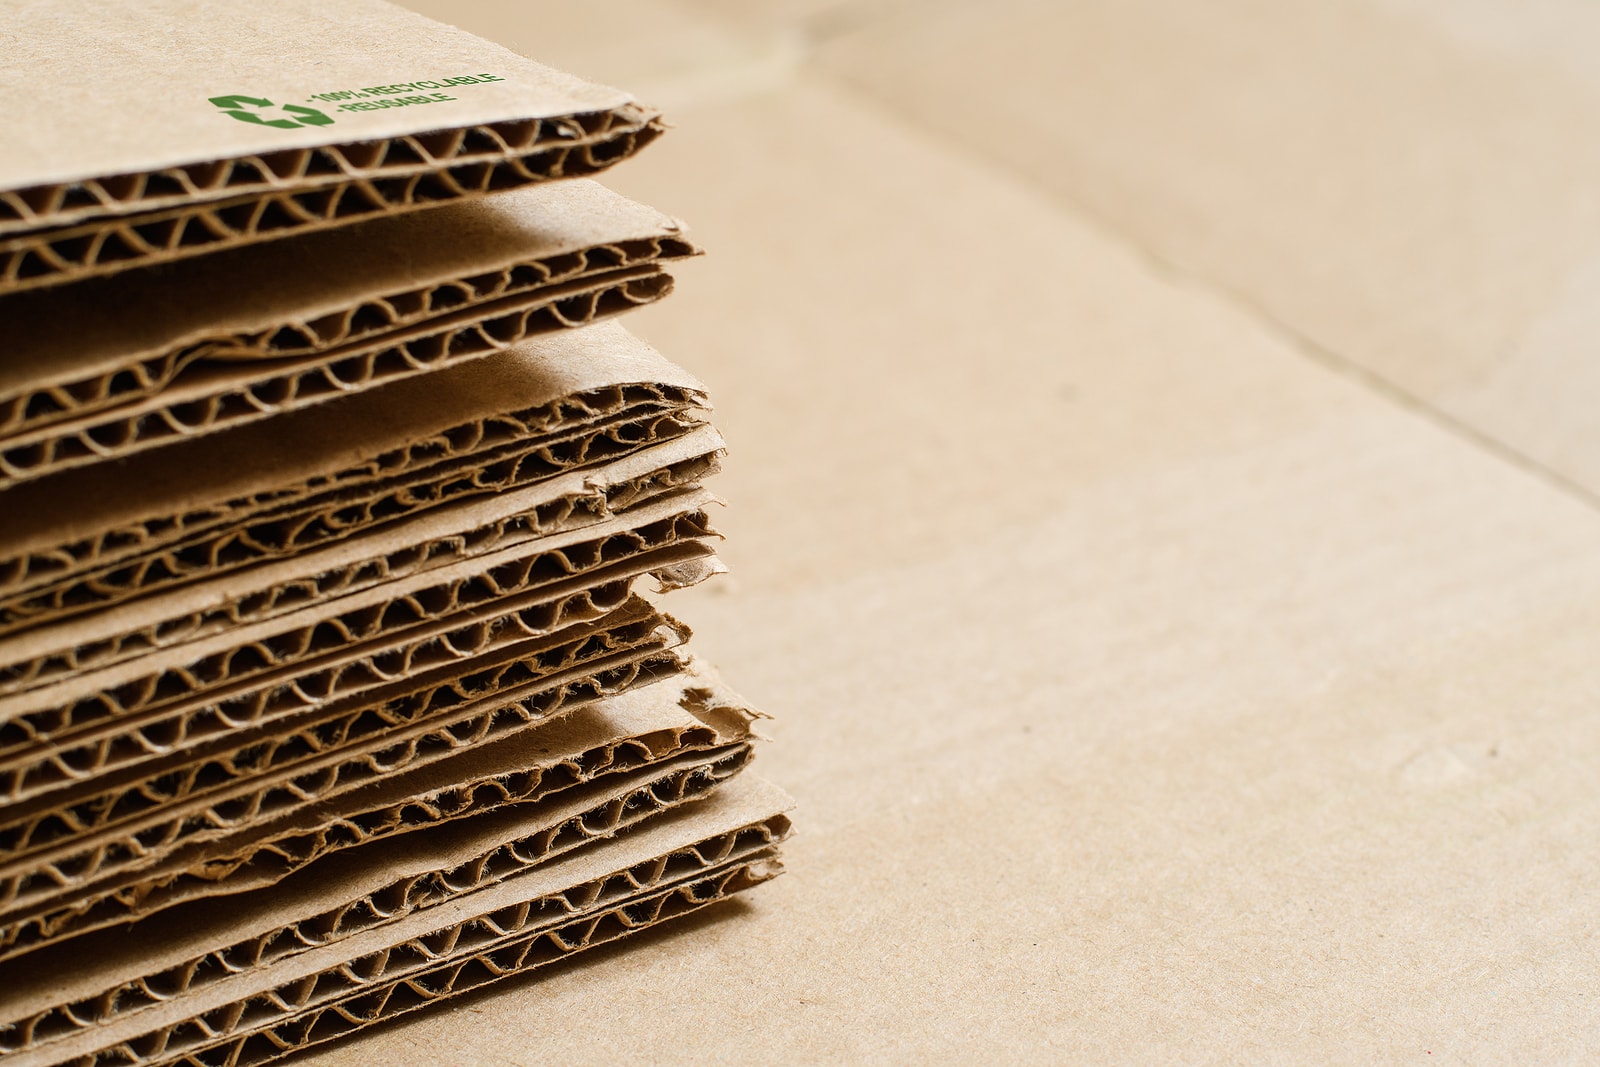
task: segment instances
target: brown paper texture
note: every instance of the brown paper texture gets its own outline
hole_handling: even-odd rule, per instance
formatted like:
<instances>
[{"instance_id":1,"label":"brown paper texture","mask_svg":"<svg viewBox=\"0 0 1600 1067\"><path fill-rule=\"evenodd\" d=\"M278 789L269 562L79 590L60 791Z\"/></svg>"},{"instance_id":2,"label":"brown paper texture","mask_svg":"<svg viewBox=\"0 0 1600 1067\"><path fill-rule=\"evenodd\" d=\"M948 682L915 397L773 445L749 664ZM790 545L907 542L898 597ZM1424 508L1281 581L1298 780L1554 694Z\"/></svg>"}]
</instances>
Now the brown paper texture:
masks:
<instances>
[{"instance_id":1,"label":"brown paper texture","mask_svg":"<svg viewBox=\"0 0 1600 1067\"><path fill-rule=\"evenodd\" d=\"M1431 2L1224 5L1232 17L1183 3L963 4L959 34L916 5L699 0L735 17L828 6L827 21L783 23L801 41L881 12L904 14L853 57L855 86L753 44L725 69L692 68L675 50L674 135L613 176L624 192L688 217L712 254L697 266L694 297L643 310L640 330L716 385L720 425L736 449L720 482L734 586L684 594L696 649L773 704L780 736L760 767L801 797L804 832L786 846L787 877L691 936L644 937L608 960L411 1019L301 1058L311 1065L482 1063L527 1049L549 1062L659 1063L662 1049L698 1062L1483 1063L1594 1060L1593 969L1599 760L1600 519L1589 506L1305 351L1216 271L1171 261L1095 196L1051 194L1045 182L1092 173L1138 217L1205 237L1217 263L1251 268L1351 330L1418 321L1431 305L1495 307L1575 226L1588 170L1558 165L1600 143L1491 80L1463 90L1440 64L1466 56L1484 73L1536 77L1573 107L1591 107L1588 90L1552 61L1517 59L1506 37L1543 35L1594 72L1594 38L1556 20L1590 5ZM598 10L546 4L532 36L525 4L462 2L449 17L484 32L496 17L540 54L625 85L672 44L732 36L679 4L645 4L646 39L601 35ZM1425 39L1429 49L1373 75L1364 24ZM1342 214L1352 186L1382 198L1397 170L1420 178L1390 213ZM1503 33L1475 41L1429 28L1423 9L1498 19ZM1481 239L1483 228L1487 285L1433 269ZM1024 120L1036 131L1067 113L1090 134L1071 144L1010 136ZM1563 144L1562 155L1505 150L1509 128ZM1379 255L1349 260L1344 232L1366 218ZM1398 130L1389 150L1352 154L1375 118ZM1321 111L1283 90L1310 69L1325 88ZM969 485L956 522L928 485ZM940 297L957 248L968 287L960 301ZM1335 299L1344 290L1379 296L1399 317ZM902 90L901 70L918 72L912 90L865 101L869 81ZM1221 96L1229 123L1203 122L1202 105ZM1579 410L1586 379L1557 377ZM1182 62L1198 45L1219 60L1200 69ZM1311 13L1329 33L1282 29ZM1082 32L1052 36L1037 28L1059 18ZM1474 153L1437 152L1441 130ZM1517 124L1478 125L1481 105ZM1222 211L1219 192L1261 213ZM1417 222L1447 206L1442 230ZM1403 238L1430 258L1393 254Z\"/></svg>"},{"instance_id":2,"label":"brown paper texture","mask_svg":"<svg viewBox=\"0 0 1600 1067\"><path fill-rule=\"evenodd\" d=\"M585 324L667 295L672 285L661 264L694 253L675 222L590 183L563 183L318 236L308 241L245 249L176 268L0 304L0 324L9 352L0 385L0 487L266 418L505 350L525 337ZM84 329L62 329L86 299L101 308Z\"/></svg>"},{"instance_id":3,"label":"brown paper texture","mask_svg":"<svg viewBox=\"0 0 1600 1067\"><path fill-rule=\"evenodd\" d=\"M174 0L129 7L110 3L63 10L9 0L2 14L17 56L0 85L0 100L19 117L0 174L0 289L32 288L555 177L577 176L605 168L648 142L660 130L653 115L620 93L565 76L468 35L374 0L362 0L332 13L300 0L264 8L237 0L200 7ZM117 102L152 69L163 70L163 92L142 94L139 122L128 122Z\"/></svg>"},{"instance_id":4,"label":"brown paper texture","mask_svg":"<svg viewBox=\"0 0 1600 1067\"><path fill-rule=\"evenodd\" d=\"M1600 180L1600 101L1596 95L1597 20L1586 4L1554 0L1532 15L1503 0L1368 0L1333 6L1302 0L1259 9L1249 2L1225 2L1199 21L1171 4L1094 2L1058 9L1023 4L959 5L936 19L897 18L836 41L828 65L861 90L1068 201L1085 204L1165 263L1232 293L1324 355L1377 378L1442 417L1594 495L1600 491L1600 433L1588 412L1600 381L1586 351L1595 326L1600 218L1590 192ZM939 58L960 51L975 75L958 89L938 75ZM1146 91L1153 71L1187 88L1179 93ZM1351 93L1348 62L1362 56L1362 88ZM1014 106L1023 97L1059 101L1051 109Z\"/></svg>"}]
</instances>

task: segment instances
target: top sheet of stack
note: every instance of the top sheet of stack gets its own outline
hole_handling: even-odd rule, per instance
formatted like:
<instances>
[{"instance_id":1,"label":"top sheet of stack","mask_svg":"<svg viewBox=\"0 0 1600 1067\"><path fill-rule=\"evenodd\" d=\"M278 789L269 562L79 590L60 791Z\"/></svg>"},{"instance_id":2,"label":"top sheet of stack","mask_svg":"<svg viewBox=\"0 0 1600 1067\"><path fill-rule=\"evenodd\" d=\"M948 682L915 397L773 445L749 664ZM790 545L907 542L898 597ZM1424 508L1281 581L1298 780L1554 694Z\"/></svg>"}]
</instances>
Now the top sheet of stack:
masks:
<instances>
[{"instance_id":1,"label":"top sheet of stack","mask_svg":"<svg viewBox=\"0 0 1600 1067\"><path fill-rule=\"evenodd\" d=\"M463 32L372 0L350 0L332 9L309 0L283 0L266 8L243 0L151 0L135 5L100 0L68 6L0 0L0 16L10 51L0 73L0 103L8 116L6 152L0 154L0 291L38 287L551 178L593 173L629 155L657 134L658 117L621 92L562 74Z\"/></svg>"}]
</instances>

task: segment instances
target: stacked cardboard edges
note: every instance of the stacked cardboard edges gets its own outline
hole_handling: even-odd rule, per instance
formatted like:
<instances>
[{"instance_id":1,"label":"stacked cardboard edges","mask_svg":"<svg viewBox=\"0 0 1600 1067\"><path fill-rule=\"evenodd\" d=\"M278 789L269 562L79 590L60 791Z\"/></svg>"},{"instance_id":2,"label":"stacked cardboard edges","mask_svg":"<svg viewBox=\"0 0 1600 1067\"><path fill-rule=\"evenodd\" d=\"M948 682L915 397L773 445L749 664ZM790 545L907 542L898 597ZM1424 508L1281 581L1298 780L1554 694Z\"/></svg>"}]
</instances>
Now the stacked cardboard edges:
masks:
<instances>
[{"instance_id":1,"label":"stacked cardboard edges","mask_svg":"<svg viewBox=\"0 0 1600 1067\"><path fill-rule=\"evenodd\" d=\"M7 109L27 152L0 157L0 345L0 1048L8 1064L259 1064L689 913L775 876L788 799L747 772L756 713L685 650L690 631L640 593L690 586L720 571L705 487L723 450L702 385L609 319L670 292L669 264L696 252L675 221L582 178L648 142L659 120L620 93L572 80L452 30L374 3L340 5L337 22L308 3L192 5L172 0L79 13L15 3L5 22L23 50L96 85L95 50L117 41L116 61L208 73L195 94L157 93L141 129L80 114L75 135ZM317 91L358 104L434 94L408 107L285 107ZM0 99L16 100L16 70L0 75Z\"/></svg>"}]
</instances>

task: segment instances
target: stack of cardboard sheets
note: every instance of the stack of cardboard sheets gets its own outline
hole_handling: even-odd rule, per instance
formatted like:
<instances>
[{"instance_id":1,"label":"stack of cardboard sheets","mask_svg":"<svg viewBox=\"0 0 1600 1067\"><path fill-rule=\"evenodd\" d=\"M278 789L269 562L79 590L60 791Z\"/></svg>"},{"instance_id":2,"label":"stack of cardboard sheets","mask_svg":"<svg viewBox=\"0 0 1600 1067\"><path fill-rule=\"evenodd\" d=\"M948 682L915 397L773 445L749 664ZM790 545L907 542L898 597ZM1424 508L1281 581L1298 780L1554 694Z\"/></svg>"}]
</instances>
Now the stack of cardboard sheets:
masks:
<instances>
[{"instance_id":1,"label":"stack of cardboard sheets","mask_svg":"<svg viewBox=\"0 0 1600 1067\"><path fill-rule=\"evenodd\" d=\"M373 2L341 7L337 21L309 3L184 5L175 1L73 13L12 3L4 16L17 41L61 80L0 174L0 659L0 1052L13 1064L257 1064L691 912L775 876L788 799L747 773L756 713L685 651L689 631L640 593L692 585L720 571L704 485L723 451L702 385L608 319L670 292L669 263L695 252L676 222L583 179L653 139L660 121L620 93L575 81L458 32ZM80 110L97 92L158 57L195 91L163 93L137 125Z\"/></svg>"}]
</instances>

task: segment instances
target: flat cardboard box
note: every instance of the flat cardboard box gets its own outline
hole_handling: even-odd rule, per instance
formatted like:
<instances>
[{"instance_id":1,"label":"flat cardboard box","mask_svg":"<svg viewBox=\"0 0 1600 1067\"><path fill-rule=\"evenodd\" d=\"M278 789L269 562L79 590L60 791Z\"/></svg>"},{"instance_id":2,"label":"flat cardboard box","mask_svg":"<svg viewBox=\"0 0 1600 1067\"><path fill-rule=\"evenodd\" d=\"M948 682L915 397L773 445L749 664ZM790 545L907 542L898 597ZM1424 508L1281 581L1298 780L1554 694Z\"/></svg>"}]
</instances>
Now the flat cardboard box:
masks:
<instances>
[{"instance_id":1,"label":"flat cardboard box","mask_svg":"<svg viewBox=\"0 0 1600 1067\"><path fill-rule=\"evenodd\" d=\"M877 56L855 59L855 86L685 4L630 4L641 38L616 31L610 8L457 0L430 10L480 32L520 34L547 60L634 87L672 101L673 135L609 177L623 192L688 219L709 255L684 269L678 293L629 324L710 384L731 450L718 484L731 580L684 593L672 608L695 625L694 647L778 717L760 770L797 794L803 831L784 847L791 875L685 934L644 935L620 952L301 1056L306 1065L550 1062L997 1063L1483 1063L1593 1060L1600 1043L1592 992L1600 871L1588 842L1599 817L1596 627L1600 625L1600 520L1593 508L1296 345L1199 265L1176 271L1118 218L1046 190L1038 174L1082 175L1094 161L1036 139L1030 175L862 90ZM1280 23L1275 3L1211 25L1206 5L1164 5L1240 52L1211 75L1292 132L1310 183L1283 186L1284 211L1333 185L1385 172L1337 150L1352 124L1317 121L1244 73L1259 60L1293 73L1309 48L1335 55L1327 100L1364 98L1368 39L1252 31ZM1185 135L1195 88L1164 63L1061 39L1060 91L1028 99L1033 117L1082 107L1070 86L1110 77L1155 125L1098 125L1086 148L1109 153L1111 133L1152 145ZM1415 15L1426 0L1359 1L1320 9L1422 31L1433 51L1551 82L1575 108L1590 102L1570 72L1438 29ZM1507 234L1527 206L1531 253L1554 248L1541 202L1492 191L1452 200L1482 174L1447 165L1423 189L1464 223L1490 212ZM1368 285L1380 265L1392 307L1422 306L1433 276L1382 256L1293 282L1300 299ZM1548 37L1593 64L1595 35L1556 31L1588 4L1433 3ZM998 5L859 5L782 30L802 46L888 9L966 8L975 46L1004 61L1004 37L978 33ZM1414 128L1423 146L1443 116L1471 131L1469 98L1444 92ZM1519 119L1589 152L1594 139L1535 108ZM1151 5L1033 5L1036 16L1151 11ZM1217 262L1250 265L1251 243L1214 227ZM1435 66L1421 62L1386 81L1429 95ZM1181 190L1209 172L1156 164L1145 172ZM1495 275L1540 288L1521 255L1500 255ZM977 52L959 51L937 73L979 95L982 81L957 76ZM1306 248L1337 252L1339 211L1305 207L1334 232ZM1282 138L1237 141L1275 159ZM784 6L721 0L737 16ZM963 297L950 299L952 257L962 263ZM1010 33L1027 55L1051 44Z\"/></svg>"},{"instance_id":2,"label":"flat cardboard box","mask_svg":"<svg viewBox=\"0 0 1600 1067\"><path fill-rule=\"evenodd\" d=\"M594 173L631 154L660 132L655 115L619 92L573 78L377 0L356 0L333 13L307 0L292 0L266 8L240 0L198 5L177 0L128 5L101 2L69 8L9 0L0 12L14 56L0 79L0 100L18 120L8 132L9 151L0 160L0 291L46 286L543 180ZM137 122L109 105L159 69L165 89L142 95Z\"/></svg>"},{"instance_id":3,"label":"flat cardboard box","mask_svg":"<svg viewBox=\"0 0 1600 1067\"><path fill-rule=\"evenodd\" d=\"M0 302L0 325L8 347L6 370L0 373L0 487L246 424L503 351L526 337L583 325L668 295L672 284L662 265L695 253L675 221L586 182L531 189L413 216L387 219L297 241L212 256L168 270ZM71 329L85 300L99 308L85 328Z\"/></svg>"}]
</instances>

